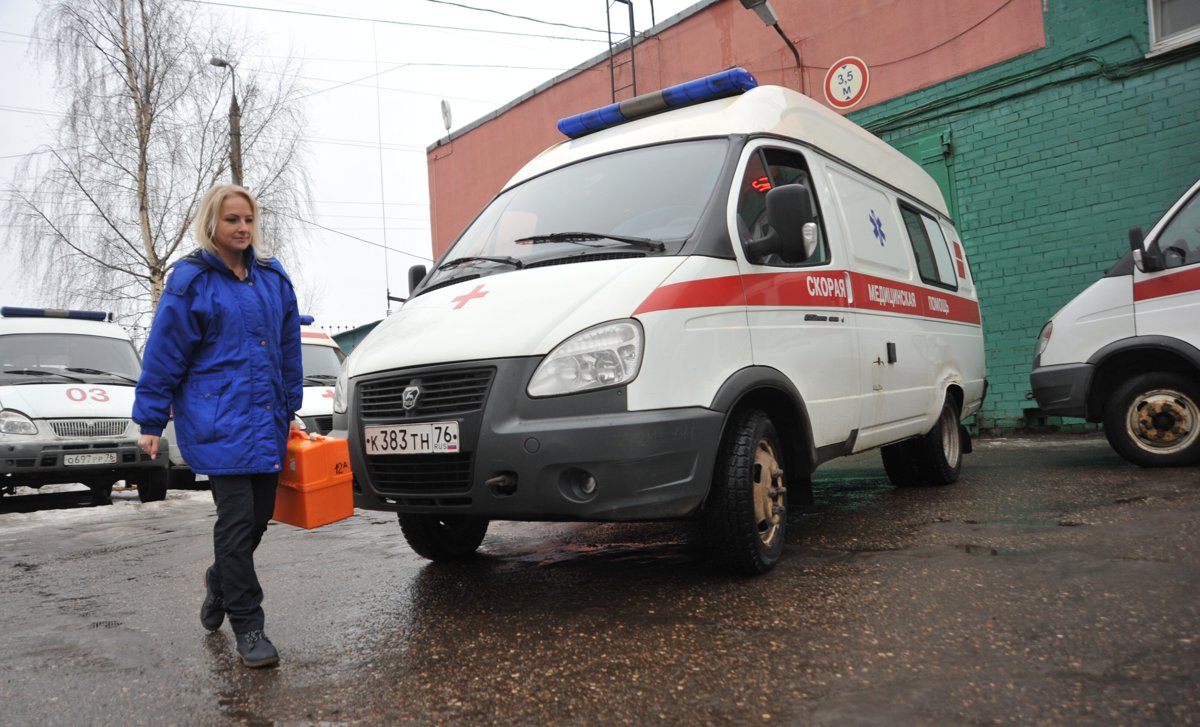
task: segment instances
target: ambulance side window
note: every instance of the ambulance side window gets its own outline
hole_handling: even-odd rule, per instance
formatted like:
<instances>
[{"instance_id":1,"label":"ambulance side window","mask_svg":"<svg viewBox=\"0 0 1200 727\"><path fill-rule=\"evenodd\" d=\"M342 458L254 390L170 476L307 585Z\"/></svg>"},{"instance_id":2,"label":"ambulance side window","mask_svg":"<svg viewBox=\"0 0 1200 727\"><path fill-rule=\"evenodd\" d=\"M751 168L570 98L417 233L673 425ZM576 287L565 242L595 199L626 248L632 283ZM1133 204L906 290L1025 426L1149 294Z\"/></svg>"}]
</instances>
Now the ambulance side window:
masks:
<instances>
[{"instance_id":1,"label":"ambulance side window","mask_svg":"<svg viewBox=\"0 0 1200 727\"><path fill-rule=\"evenodd\" d=\"M760 264L785 267L805 266L826 263L829 258L819 206L814 193L812 180L803 159L799 154L776 149L763 149L756 152L747 164L739 191L737 218L739 237L743 245L752 240L763 237L770 229L766 216L765 199L767 192L774 187L789 184L801 184L808 188L818 228L818 245L812 256L798 263L786 263L776 255L769 255Z\"/></svg>"},{"instance_id":2,"label":"ambulance side window","mask_svg":"<svg viewBox=\"0 0 1200 727\"><path fill-rule=\"evenodd\" d=\"M1175 216L1163 230L1158 239L1159 248L1163 255L1167 269L1200 263L1200 194L1192 198Z\"/></svg>"},{"instance_id":3,"label":"ambulance side window","mask_svg":"<svg viewBox=\"0 0 1200 727\"><path fill-rule=\"evenodd\" d=\"M902 204L900 210L914 255L921 279L927 283L951 289L957 289L957 280L952 259L948 245L940 225L930 216L919 212Z\"/></svg>"}]
</instances>

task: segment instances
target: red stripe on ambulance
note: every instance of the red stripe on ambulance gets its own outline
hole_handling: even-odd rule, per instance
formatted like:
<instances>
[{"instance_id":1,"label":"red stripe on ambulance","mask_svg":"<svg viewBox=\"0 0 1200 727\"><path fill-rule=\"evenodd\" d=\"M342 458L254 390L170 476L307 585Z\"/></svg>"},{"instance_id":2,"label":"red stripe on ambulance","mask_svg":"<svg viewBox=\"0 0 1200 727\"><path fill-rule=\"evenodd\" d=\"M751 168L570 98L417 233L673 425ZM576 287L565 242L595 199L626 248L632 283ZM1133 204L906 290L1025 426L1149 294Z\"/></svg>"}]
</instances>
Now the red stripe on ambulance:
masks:
<instances>
[{"instance_id":1,"label":"red stripe on ambulance","mask_svg":"<svg viewBox=\"0 0 1200 727\"><path fill-rule=\"evenodd\" d=\"M1133 295L1135 302L1200 290L1200 267L1194 267L1177 273L1164 275L1148 280L1135 282Z\"/></svg>"},{"instance_id":2,"label":"red stripe on ambulance","mask_svg":"<svg viewBox=\"0 0 1200 727\"><path fill-rule=\"evenodd\" d=\"M749 306L754 307L828 307L890 312L978 325L982 319L977 302L959 296L870 276L840 271L774 273L714 278L670 284L658 288L635 310L634 315L663 310L703 307Z\"/></svg>"},{"instance_id":3,"label":"red stripe on ambulance","mask_svg":"<svg viewBox=\"0 0 1200 727\"><path fill-rule=\"evenodd\" d=\"M703 279L661 286L651 293L635 311L634 315L655 311L702 307L717 307L744 306L746 302L741 276L731 276L715 278Z\"/></svg>"}]
</instances>

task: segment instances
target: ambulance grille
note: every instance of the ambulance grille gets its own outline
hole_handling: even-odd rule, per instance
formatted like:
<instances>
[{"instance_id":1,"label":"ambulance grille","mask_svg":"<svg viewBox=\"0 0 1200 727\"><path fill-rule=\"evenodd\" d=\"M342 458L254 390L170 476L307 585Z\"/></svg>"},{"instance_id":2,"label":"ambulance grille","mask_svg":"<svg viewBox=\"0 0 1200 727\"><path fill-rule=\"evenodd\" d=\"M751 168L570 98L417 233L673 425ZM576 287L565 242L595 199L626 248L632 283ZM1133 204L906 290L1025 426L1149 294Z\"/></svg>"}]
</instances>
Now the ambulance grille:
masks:
<instances>
[{"instance_id":1,"label":"ambulance grille","mask_svg":"<svg viewBox=\"0 0 1200 727\"><path fill-rule=\"evenodd\" d=\"M333 427L332 422L333 418L331 414L326 416L318 416L314 417L317 432L322 435L327 434L331 431Z\"/></svg>"},{"instance_id":2,"label":"ambulance grille","mask_svg":"<svg viewBox=\"0 0 1200 727\"><path fill-rule=\"evenodd\" d=\"M79 438L96 437L117 437L123 435L130 424L128 419L64 419L48 421L55 434L61 437L75 437Z\"/></svg>"},{"instance_id":3,"label":"ambulance grille","mask_svg":"<svg viewBox=\"0 0 1200 727\"><path fill-rule=\"evenodd\" d=\"M441 454L367 457L368 468L370 481L375 490L382 494L439 493L461 493L470 490L472 458L470 453L454 454Z\"/></svg>"},{"instance_id":4,"label":"ambulance grille","mask_svg":"<svg viewBox=\"0 0 1200 727\"><path fill-rule=\"evenodd\" d=\"M383 418L394 419L459 415L481 410L495 372L494 368L487 368L419 372L365 382L358 387L359 410L364 418ZM419 391L415 406L409 410L403 408L403 392L409 387L417 387Z\"/></svg>"}]
</instances>

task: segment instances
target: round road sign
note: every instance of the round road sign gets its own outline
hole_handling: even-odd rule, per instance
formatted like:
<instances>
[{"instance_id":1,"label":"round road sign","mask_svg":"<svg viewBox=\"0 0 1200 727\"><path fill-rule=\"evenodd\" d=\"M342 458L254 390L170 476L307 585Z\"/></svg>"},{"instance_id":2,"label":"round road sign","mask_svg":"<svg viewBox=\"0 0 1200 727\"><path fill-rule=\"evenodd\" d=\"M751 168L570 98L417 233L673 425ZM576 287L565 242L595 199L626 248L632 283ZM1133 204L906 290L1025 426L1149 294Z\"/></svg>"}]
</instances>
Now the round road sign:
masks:
<instances>
[{"instance_id":1,"label":"round road sign","mask_svg":"<svg viewBox=\"0 0 1200 727\"><path fill-rule=\"evenodd\" d=\"M825 78L824 87L825 96L830 105L838 109L848 109L859 103L868 91L869 73L866 63L859 58L851 56L837 61L828 71Z\"/></svg>"}]
</instances>

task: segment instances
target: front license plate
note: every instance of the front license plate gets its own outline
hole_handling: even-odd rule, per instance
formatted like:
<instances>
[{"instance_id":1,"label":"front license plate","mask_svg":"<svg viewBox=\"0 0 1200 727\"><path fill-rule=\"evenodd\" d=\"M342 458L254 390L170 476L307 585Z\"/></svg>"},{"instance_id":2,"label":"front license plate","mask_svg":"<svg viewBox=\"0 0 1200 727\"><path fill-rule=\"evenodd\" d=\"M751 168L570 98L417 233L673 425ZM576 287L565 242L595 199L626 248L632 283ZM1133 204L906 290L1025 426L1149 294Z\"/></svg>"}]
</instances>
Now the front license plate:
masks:
<instances>
[{"instance_id":1,"label":"front license plate","mask_svg":"<svg viewBox=\"0 0 1200 727\"><path fill-rule=\"evenodd\" d=\"M454 421L403 425L365 427L363 431L365 450L368 455L450 453L459 453L459 423Z\"/></svg>"},{"instance_id":2,"label":"front license plate","mask_svg":"<svg viewBox=\"0 0 1200 727\"><path fill-rule=\"evenodd\" d=\"M101 453L69 454L64 454L64 466L116 464L117 460L117 453L113 452Z\"/></svg>"}]
</instances>

